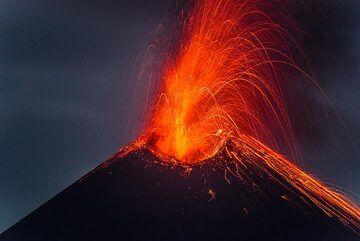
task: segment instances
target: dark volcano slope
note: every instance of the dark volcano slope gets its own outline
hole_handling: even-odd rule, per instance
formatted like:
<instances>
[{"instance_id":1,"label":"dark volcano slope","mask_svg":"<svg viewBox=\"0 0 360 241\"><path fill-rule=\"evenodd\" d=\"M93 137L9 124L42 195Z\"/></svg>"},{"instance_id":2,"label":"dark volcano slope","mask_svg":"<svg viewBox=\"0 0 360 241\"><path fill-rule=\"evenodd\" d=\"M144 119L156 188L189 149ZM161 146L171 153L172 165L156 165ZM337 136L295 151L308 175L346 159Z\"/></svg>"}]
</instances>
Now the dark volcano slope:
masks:
<instances>
[{"instance_id":1,"label":"dark volcano slope","mask_svg":"<svg viewBox=\"0 0 360 241\"><path fill-rule=\"evenodd\" d=\"M225 170L230 164L220 154L212 160L200 165L189 168L173 165L164 165L146 148L131 151L125 155L111 159L40 207L1 235L0 240L4 241L81 240L197 240L237 240L254 241L258 240L291 241L336 241L347 241L360 240L358 235L337 221L327 217L308 200L298 196L296 192L277 182L252 165L245 168L247 178L241 181L227 173L225 179ZM306 201L310 205L303 205Z\"/></svg>"}]
</instances>

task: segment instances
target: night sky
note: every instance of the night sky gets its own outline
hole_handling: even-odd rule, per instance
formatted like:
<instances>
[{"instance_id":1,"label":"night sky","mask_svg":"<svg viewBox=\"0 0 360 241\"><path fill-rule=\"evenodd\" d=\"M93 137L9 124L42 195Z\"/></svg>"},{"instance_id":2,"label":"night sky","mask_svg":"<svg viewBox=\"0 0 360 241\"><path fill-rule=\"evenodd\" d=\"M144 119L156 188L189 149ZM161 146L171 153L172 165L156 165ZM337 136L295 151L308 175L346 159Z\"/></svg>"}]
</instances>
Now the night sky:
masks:
<instances>
[{"instance_id":1,"label":"night sky","mask_svg":"<svg viewBox=\"0 0 360 241\"><path fill-rule=\"evenodd\" d=\"M124 0L118 1L92 1L0 0L0 110L0 233L92 169L135 137L139 120L140 106L145 95L135 91L137 76L141 68L139 58L153 39L159 25L170 25L168 16L175 12L177 0L145 1ZM299 141L304 148L305 169L327 182L338 185L360 195L360 159L356 152L360 146L360 2L356 0L335 1L321 0L308 0L302 6L309 14L298 14L304 33L304 45L315 76L323 90L327 93L342 118L346 128L335 117L330 131L326 125L318 124L316 132L299 135ZM329 105L320 98L313 98L313 105ZM318 142L309 142L311 135L319 135ZM338 138L336 143L331 142L330 133ZM138 102L133 100L133 93L137 93ZM352 145L346 129L352 138Z\"/></svg>"}]
</instances>

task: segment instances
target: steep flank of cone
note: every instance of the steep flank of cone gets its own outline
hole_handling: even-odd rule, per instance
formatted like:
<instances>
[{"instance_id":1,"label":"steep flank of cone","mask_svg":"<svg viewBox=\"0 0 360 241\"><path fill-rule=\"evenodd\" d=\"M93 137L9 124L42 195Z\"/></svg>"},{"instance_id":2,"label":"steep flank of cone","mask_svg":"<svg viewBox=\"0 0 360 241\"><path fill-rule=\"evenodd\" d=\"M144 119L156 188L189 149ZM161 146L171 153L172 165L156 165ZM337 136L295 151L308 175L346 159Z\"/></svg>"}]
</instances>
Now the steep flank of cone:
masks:
<instances>
[{"instance_id":1,"label":"steep flank of cone","mask_svg":"<svg viewBox=\"0 0 360 241\"><path fill-rule=\"evenodd\" d=\"M225 149L208 161L195 166L182 166L164 162L144 147L125 149L43 205L1 235L0 240L5 241L27 240L31 241L54 240L146 240L262 240L317 241L351 241L360 240L359 236L339 222L327 216L307 198L302 196L279 176L254 164L254 160L249 160L246 153L242 152L229 142ZM229 150L242 155L242 166L235 167L227 152Z\"/></svg>"}]
</instances>

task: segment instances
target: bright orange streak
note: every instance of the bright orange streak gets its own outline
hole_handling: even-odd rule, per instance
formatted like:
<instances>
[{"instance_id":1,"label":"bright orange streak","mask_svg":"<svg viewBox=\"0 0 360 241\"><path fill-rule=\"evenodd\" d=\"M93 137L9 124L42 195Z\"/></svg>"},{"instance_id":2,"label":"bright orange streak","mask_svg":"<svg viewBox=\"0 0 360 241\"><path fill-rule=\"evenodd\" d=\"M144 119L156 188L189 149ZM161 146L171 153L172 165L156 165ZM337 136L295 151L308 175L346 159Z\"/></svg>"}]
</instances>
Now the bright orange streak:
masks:
<instances>
[{"instance_id":1,"label":"bright orange streak","mask_svg":"<svg viewBox=\"0 0 360 241\"><path fill-rule=\"evenodd\" d=\"M249 162L276 179L277 179L273 174L279 175L285 181L277 180L286 188L292 187L300 193L300 197L307 197L314 204L318 207L327 215L337 219L354 229L354 231L359 233L360 229L360 209L358 205L320 182L303 171L298 167L285 158L264 145L252 137L242 136L241 141L236 141L232 143L237 147L232 150L228 150L229 146L225 146L228 159L232 161L236 166L245 161ZM241 178L241 175L237 177Z\"/></svg>"},{"instance_id":2,"label":"bright orange streak","mask_svg":"<svg viewBox=\"0 0 360 241\"><path fill-rule=\"evenodd\" d=\"M328 215L335 217L345 223L360 228L360 209L345 198L302 171L295 165L272 150L286 150L292 153L291 159L298 160L296 144L284 98L284 90L289 81L286 69L292 68L302 73L291 53L290 49L300 52L295 41L285 27L291 25L291 18L283 13L281 2L262 0L200 0L195 2L193 12L183 20L183 38L175 55L171 55L166 63L162 77L162 84L149 126L142 140L151 151L159 156L165 156L173 158L185 165L191 165L199 163L210 158L226 147L227 140L232 140L240 151L264 171L274 172L293 187L300 193L308 198ZM229 159L238 165L243 162L235 152L228 151Z\"/></svg>"}]
</instances>

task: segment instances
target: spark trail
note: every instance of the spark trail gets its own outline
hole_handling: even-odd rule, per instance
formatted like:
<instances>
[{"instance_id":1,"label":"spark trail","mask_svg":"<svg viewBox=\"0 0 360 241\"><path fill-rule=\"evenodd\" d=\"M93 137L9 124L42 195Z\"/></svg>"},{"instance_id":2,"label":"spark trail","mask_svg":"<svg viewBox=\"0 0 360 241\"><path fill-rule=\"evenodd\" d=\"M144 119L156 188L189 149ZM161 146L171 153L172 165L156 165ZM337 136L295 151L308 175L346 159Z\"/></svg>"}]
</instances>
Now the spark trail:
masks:
<instances>
[{"instance_id":1,"label":"spark trail","mask_svg":"<svg viewBox=\"0 0 360 241\"><path fill-rule=\"evenodd\" d=\"M292 30L297 28L281 1L249 0L200 0L194 2L189 14L183 16L181 23L181 38L176 48L169 54L162 73L160 87L153 108L149 111L151 117L145 132L138 143L144 143L154 153L166 160L173 160L184 165L193 165L200 164L213 157L221 150L226 149L229 139L236 147L237 151L227 150L228 155L226 159L238 166L243 164L238 151L248 156L260 168L266 172L274 172L287 182L300 193L308 198L325 213L359 230L360 226L360 208L344 196L329 188L306 173L286 158L278 154L278 150L286 150L294 161L299 161L300 157L286 104L285 92L292 83L289 74L289 69L296 71L308 79L297 63L298 57L302 52L292 34Z\"/></svg>"}]
</instances>

